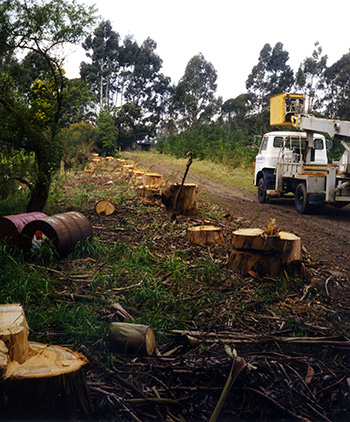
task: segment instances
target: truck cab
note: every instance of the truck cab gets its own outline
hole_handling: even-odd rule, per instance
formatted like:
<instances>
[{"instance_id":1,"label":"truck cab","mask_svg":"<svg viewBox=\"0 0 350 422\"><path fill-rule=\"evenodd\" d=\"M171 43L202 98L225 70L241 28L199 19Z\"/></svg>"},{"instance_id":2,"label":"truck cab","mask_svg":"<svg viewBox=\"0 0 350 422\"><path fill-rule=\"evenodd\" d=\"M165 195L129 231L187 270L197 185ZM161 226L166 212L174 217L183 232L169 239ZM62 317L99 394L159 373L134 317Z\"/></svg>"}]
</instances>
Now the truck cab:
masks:
<instances>
[{"instance_id":1,"label":"truck cab","mask_svg":"<svg viewBox=\"0 0 350 422\"><path fill-rule=\"evenodd\" d=\"M262 203L266 202L268 193L272 196L275 189L276 182L275 173L277 162L286 161L292 161L296 162L305 160L304 154L306 150L305 146L306 144L307 134L303 132L277 131L267 133L263 136L258 155L256 156L255 167L254 185L258 186L258 200ZM324 136L320 134L313 134L314 145L310 153L310 163L322 165L327 165L328 161L327 158L326 141Z\"/></svg>"}]
</instances>

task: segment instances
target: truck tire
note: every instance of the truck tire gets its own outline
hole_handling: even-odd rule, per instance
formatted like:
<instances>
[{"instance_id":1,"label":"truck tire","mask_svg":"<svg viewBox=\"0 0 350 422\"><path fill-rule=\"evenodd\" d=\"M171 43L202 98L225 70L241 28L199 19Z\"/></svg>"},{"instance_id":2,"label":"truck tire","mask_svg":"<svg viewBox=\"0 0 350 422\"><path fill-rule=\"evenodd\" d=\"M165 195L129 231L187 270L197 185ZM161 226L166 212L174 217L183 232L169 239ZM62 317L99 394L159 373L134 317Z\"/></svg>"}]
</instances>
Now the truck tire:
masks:
<instances>
[{"instance_id":1,"label":"truck tire","mask_svg":"<svg viewBox=\"0 0 350 422\"><path fill-rule=\"evenodd\" d=\"M267 201L266 186L265 182L264 177L262 177L259 179L258 186L258 199L259 203L266 203Z\"/></svg>"},{"instance_id":2,"label":"truck tire","mask_svg":"<svg viewBox=\"0 0 350 422\"><path fill-rule=\"evenodd\" d=\"M308 203L307 193L305 183L301 182L303 183L299 183L296 189L295 194L295 207L298 213L302 214L306 213L310 211L310 207Z\"/></svg>"}]
</instances>

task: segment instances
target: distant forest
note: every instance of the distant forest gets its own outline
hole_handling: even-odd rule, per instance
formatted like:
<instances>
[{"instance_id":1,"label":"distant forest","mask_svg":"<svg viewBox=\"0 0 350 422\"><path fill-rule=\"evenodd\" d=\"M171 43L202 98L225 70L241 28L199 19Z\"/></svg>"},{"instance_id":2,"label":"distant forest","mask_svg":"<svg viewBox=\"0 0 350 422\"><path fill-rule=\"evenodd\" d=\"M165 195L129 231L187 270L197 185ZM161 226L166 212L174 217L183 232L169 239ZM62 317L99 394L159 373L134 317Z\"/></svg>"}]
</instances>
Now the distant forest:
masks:
<instances>
[{"instance_id":1,"label":"distant forest","mask_svg":"<svg viewBox=\"0 0 350 422\"><path fill-rule=\"evenodd\" d=\"M152 143L159 152L183 157L190 149L195 157L237 166L251 164L257 151L258 138L269 129L269 100L272 95L284 92L298 92L306 94L308 112L318 116L350 120L350 53L346 53L330 67L320 44L316 42L313 49L297 70L288 65L289 55L281 43L263 45L256 63L247 77L245 93L225 101L216 94L218 76L214 66L200 53L190 59L179 82L175 85L162 71L162 60L156 52L157 43L148 37L140 46L130 35L123 40L108 20L97 21L95 8L77 4L68 0L16 0L3 0L0 6L0 177L9 185L14 178L24 181L30 188L32 197L27 210L41 210L46 202L52 177L63 159L67 167L84 164L93 151L105 155L115 155L117 151L132 148L141 142ZM82 45L86 52L86 60L80 64L80 79L66 79L62 52L69 43ZM6 195L9 191L4 187L0 195ZM340 153L336 143L333 154Z\"/></svg>"}]
</instances>

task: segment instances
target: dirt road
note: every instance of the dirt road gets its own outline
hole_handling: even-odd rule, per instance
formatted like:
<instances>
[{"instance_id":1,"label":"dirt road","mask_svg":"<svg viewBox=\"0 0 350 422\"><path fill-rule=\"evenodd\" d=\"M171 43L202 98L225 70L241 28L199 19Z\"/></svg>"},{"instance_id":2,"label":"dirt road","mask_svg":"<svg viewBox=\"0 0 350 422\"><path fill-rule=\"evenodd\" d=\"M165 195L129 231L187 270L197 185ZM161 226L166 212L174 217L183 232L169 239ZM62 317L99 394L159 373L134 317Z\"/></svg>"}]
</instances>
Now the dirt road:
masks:
<instances>
[{"instance_id":1,"label":"dirt road","mask_svg":"<svg viewBox=\"0 0 350 422\"><path fill-rule=\"evenodd\" d=\"M203 197L217 203L242 222L242 227L264 227L271 218L275 218L278 226L281 230L293 232L301 237L303 245L312 261L318 266L329 272L330 276L334 278L339 278L350 282L350 205L342 209L336 209L331 206L324 206L318 215L301 215L296 212L293 199L284 199L274 200L267 204L260 204L257 199L257 195L240 188L226 185L218 181L206 178L200 175L191 167L187 177L186 182L199 184L199 199ZM150 168L154 171L162 173L168 182L181 182L185 168L163 161L159 155L135 156L131 154L130 158L134 159L140 168Z\"/></svg>"}]
</instances>

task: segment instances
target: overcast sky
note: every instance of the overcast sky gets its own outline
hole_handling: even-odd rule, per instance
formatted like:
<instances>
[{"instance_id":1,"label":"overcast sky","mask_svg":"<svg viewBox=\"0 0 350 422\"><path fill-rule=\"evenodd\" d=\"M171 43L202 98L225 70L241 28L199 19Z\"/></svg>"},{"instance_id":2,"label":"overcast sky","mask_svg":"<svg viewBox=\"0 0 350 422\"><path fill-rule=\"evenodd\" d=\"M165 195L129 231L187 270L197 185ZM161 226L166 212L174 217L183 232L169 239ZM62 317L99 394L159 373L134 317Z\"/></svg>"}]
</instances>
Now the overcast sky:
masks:
<instances>
[{"instance_id":1,"label":"overcast sky","mask_svg":"<svg viewBox=\"0 0 350 422\"><path fill-rule=\"evenodd\" d=\"M312 54L315 42L319 41L324 53L328 55L328 65L332 64L350 50L350 4L348 0L298 0L287 2L279 0L142 0L77 0L78 2L96 6L102 19L111 21L113 29L124 39L126 35L133 35L139 45L149 36L158 44L156 52L163 61L163 73L176 84L183 75L187 64L191 58L201 52L207 61L213 63L218 75L218 94L225 100L246 92L245 82L253 67L258 61L259 53L267 42L273 47L278 42L282 42L285 50L289 52L289 64L295 72L303 60ZM76 49L74 53L68 56L65 66L68 78L79 77L79 65L82 60L88 61L83 50Z\"/></svg>"}]
</instances>

